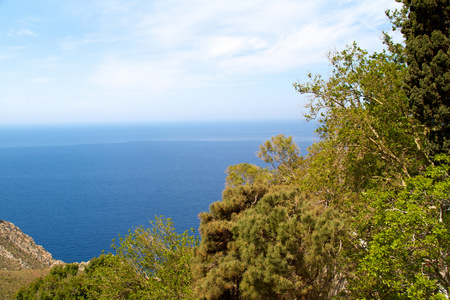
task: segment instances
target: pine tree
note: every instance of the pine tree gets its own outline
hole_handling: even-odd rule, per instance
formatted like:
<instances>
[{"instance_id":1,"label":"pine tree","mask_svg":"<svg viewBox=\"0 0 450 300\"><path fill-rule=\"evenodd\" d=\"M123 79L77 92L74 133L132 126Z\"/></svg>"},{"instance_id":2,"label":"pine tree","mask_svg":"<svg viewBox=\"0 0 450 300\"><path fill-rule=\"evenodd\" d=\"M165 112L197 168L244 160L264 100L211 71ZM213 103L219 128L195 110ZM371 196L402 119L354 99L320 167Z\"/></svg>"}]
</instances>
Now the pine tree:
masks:
<instances>
[{"instance_id":1,"label":"pine tree","mask_svg":"<svg viewBox=\"0 0 450 300\"><path fill-rule=\"evenodd\" d=\"M241 299L241 295L239 287L245 267L238 258L238 249L232 246L233 238L232 228L242 216L244 212L261 199L268 191L266 186L262 185L244 185L231 188L229 187L223 191L222 201L218 201L210 205L210 211L199 214L201 222L200 227L200 232L202 240L199 247L196 251L194 260L193 269L196 280L194 286L195 292L200 299Z\"/></svg>"},{"instance_id":2,"label":"pine tree","mask_svg":"<svg viewBox=\"0 0 450 300\"><path fill-rule=\"evenodd\" d=\"M244 299L329 299L341 289L344 281L343 272L345 264L340 255L345 234L344 221L339 213L330 207L326 208L317 198L308 199L305 194L292 187L284 187L266 194L254 207L247 209L232 229L234 240L231 244L237 251L236 259L245 267L239 287Z\"/></svg>"}]
</instances>

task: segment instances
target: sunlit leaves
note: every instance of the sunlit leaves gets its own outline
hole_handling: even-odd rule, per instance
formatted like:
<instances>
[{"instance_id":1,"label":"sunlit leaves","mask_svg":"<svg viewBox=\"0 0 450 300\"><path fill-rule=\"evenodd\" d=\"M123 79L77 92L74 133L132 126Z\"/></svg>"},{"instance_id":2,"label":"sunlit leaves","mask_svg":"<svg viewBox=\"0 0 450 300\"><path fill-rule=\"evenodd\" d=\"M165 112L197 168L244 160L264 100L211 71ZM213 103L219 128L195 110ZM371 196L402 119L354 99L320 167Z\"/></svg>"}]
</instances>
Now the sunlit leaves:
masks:
<instances>
[{"instance_id":1,"label":"sunlit leaves","mask_svg":"<svg viewBox=\"0 0 450 300\"><path fill-rule=\"evenodd\" d=\"M361 244L358 248L359 254L355 253L352 255L361 255L357 270L359 279L351 282L351 287L355 295L365 296L374 295L382 299L442 299L450 290L450 274L448 270L450 262L450 220L449 216L450 190L450 168L447 157L440 157L441 161L439 166L430 166L423 175L419 175L407 180L406 188L385 190L375 189L368 192L364 196L367 202L367 209L362 211L359 222L355 224Z\"/></svg>"},{"instance_id":2,"label":"sunlit leaves","mask_svg":"<svg viewBox=\"0 0 450 300\"><path fill-rule=\"evenodd\" d=\"M197 239L187 231L181 234L176 233L171 220L156 216L155 220L150 222L151 226L148 228L141 226L131 231L124 237L119 237L119 244L114 243L112 247L116 250L118 256L124 259L134 270L145 284L151 296L160 299L188 299L191 294L191 290L190 285L193 279L191 274L190 261L193 254L192 250L198 243Z\"/></svg>"}]
</instances>

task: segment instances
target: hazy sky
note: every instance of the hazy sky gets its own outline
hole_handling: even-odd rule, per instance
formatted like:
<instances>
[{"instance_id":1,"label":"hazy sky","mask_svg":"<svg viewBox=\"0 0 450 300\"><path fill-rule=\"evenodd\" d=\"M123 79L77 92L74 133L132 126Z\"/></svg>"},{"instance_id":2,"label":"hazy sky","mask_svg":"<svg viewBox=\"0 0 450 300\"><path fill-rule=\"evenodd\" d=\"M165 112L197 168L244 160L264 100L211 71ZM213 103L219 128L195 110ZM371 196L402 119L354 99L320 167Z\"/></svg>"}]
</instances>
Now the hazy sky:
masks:
<instances>
[{"instance_id":1,"label":"hazy sky","mask_svg":"<svg viewBox=\"0 0 450 300\"><path fill-rule=\"evenodd\" d=\"M290 119L299 118L304 99L292 87L293 82L305 79L308 72L327 74L328 69L327 52L357 41L359 45L370 50L381 50L380 32L391 27L383 11L396 6L395 0L313 0L230 0L224 1L202 0L0 0L0 123L118 122L253 119Z\"/></svg>"}]
</instances>

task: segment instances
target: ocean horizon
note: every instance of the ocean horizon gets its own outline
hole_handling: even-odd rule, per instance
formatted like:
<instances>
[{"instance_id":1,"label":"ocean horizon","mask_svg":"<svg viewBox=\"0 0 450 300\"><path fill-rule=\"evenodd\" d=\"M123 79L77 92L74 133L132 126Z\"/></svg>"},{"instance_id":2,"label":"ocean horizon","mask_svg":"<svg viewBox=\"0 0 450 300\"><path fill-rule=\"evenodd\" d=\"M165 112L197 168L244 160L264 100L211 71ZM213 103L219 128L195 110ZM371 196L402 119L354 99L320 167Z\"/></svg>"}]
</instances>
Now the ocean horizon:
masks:
<instances>
[{"instance_id":1,"label":"ocean horizon","mask_svg":"<svg viewBox=\"0 0 450 300\"><path fill-rule=\"evenodd\" d=\"M279 134L293 136L303 155L314 140L315 125L296 120L291 121L201 122L179 123L71 125L0 126L0 219L12 222L52 254L54 258L67 262L87 261L105 251L110 253L112 240L139 225L147 226L154 217L162 215L173 219L176 230L180 233L191 228L198 229L199 223L198 214L208 210L209 204L220 200L225 183L225 171L228 166L245 162L264 166L256 156L259 146L266 140Z\"/></svg>"}]
</instances>

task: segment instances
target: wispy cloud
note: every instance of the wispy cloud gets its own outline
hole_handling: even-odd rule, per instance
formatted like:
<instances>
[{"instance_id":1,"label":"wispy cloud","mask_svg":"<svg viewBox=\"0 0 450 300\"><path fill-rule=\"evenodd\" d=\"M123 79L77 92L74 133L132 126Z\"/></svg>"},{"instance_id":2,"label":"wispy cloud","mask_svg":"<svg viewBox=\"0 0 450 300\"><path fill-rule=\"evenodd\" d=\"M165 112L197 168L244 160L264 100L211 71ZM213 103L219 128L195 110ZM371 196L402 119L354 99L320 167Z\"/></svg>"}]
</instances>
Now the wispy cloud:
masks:
<instances>
[{"instance_id":1,"label":"wispy cloud","mask_svg":"<svg viewBox=\"0 0 450 300\"><path fill-rule=\"evenodd\" d=\"M25 36L38 37L38 35L36 33L29 29L10 29L9 31L8 29L7 36L13 37L11 36Z\"/></svg>"},{"instance_id":2,"label":"wispy cloud","mask_svg":"<svg viewBox=\"0 0 450 300\"><path fill-rule=\"evenodd\" d=\"M273 101L281 101L276 85L283 81L286 100L294 95L290 83L315 66L326 66L326 52L342 48L356 40L361 46L370 50L380 49L379 32L390 27L384 15L384 10L399 5L393 0L318 0L314 1L298 0L234 0L222 1L200 0L171 0L157 1L135 0L99 0L55 1L43 0L26 6L8 2L15 15L7 20L0 20L2 27L12 29L1 32L6 42L0 50L0 61L9 68L0 75L3 91L9 91L11 99L22 98L29 94L38 95L47 101L60 101L60 93L64 94L59 113L54 105L56 118L62 118L74 110L84 111L95 106L92 115L99 111L107 117L108 108L116 120L122 111L144 115L142 107L147 107L149 97L153 102L154 115L164 119L165 112L179 109L184 111L172 115L186 115L185 110L196 116L202 115L201 107L209 107L208 118L214 118L211 112L219 114L224 111L231 115L232 106L214 104L210 98L232 101L242 115L254 110L257 93L266 99L263 106L259 101L258 109L265 109L268 115L273 112ZM158 99L170 99L171 106ZM264 117L263 113L256 112L258 117ZM92 99L88 107L85 99ZM135 104L130 107L130 98Z\"/></svg>"},{"instance_id":3,"label":"wispy cloud","mask_svg":"<svg viewBox=\"0 0 450 300\"><path fill-rule=\"evenodd\" d=\"M369 47L379 47L378 37L381 24L387 24L383 12L391 1L347 1L334 4L329 1L296 1L284 0L275 2L258 0L217 2L201 0L187 1L173 0L150 4L143 2L100 1L95 4L102 7L103 27L111 30L108 34L122 35L118 40L130 47L121 49L114 61L102 62L98 67L93 81L100 83L114 82L116 87L134 87L142 85L146 78L150 78L146 84L155 84L156 89L171 88L173 82L183 77L198 76L197 70L223 75L249 73L258 74L291 70L304 66L325 61L324 53L333 48L340 47L359 39ZM127 56L137 56L139 60L131 59ZM114 24L121 24L121 29L116 28Z\"/></svg>"},{"instance_id":4,"label":"wispy cloud","mask_svg":"<svg viewBox=\"0 0 450 300\"><path fill-rule=\"evenodd\" d=\"M130 58L109 57L105 59L96 67L92 82L109 89L136 89L153 93L164 92L174 89L187 89L197 87L204 84L208 79L208 74L203 75L184 68L184 64L179 62L175 59L172 61L163 60L159 61L153 60L134 60Z\"/></svg>"}]
</instances>

